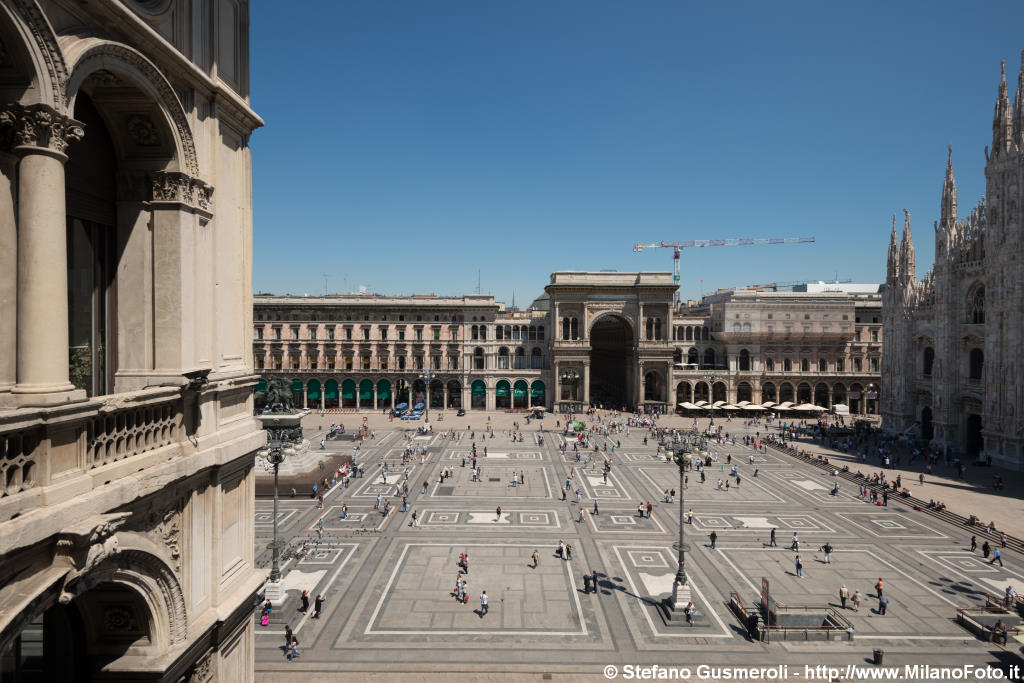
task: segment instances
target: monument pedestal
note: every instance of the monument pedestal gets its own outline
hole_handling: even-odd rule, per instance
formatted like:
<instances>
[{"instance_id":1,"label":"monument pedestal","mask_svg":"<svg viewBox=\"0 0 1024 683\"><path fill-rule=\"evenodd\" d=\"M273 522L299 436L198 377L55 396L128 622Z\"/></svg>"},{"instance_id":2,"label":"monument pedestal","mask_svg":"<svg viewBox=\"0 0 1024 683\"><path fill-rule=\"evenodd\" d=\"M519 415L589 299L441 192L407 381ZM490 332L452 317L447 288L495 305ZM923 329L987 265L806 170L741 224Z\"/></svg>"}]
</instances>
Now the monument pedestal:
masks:
<instances>
[{"instance_id":1,"label":"monument pedestal","mask_svg":"<svg viewBox=\"0 0 1024 683\"><path fill-rule=\"evenodd\" d=\"M264 599L270 602L273 607L276 608L280 607L283 603L285 598L285 594L282 581L272 582L268 580L265 584L264 589Z\"/></svg>"},{"instance_id":2,"label":"monument pedestal","mask_svg":"<svg viewBox=\"0 0 1024 683\"><path fill-rule=\"evenodd\" d=\"M662 600L658 606L658 610L667 626L678 627L687 627L703 625L707 622L702 619L700 613L695 609L692 623L687 622L685 608L692 600L692 593L690 581L683 585L675 584L672 593Z\"/></svg>"}]
</instances>

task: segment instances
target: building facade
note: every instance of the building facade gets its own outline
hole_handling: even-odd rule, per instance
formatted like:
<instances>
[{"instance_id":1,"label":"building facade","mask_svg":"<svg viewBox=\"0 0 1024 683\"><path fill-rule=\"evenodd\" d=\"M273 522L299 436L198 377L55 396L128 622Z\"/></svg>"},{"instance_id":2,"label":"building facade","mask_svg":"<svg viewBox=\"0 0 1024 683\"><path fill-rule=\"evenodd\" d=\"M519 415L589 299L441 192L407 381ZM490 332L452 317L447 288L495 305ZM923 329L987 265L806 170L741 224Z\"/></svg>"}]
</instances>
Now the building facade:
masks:
<instances>
[{"instance_id":1,"label":"building facade","mask_svg":"<svg viewBox=\"0 0 1024 683\"><path fill-rule=\"evenodd\" d=\"M254 453L266 438L252 417L251 191L249 134L262 123L250 108L248 92L248 3L244 0L0 0L0 298L5 324L0 327L0 466L4 488L0 500L0 678L7 680L253 680L252 602L264 579L253 565Z\"/></svg>"},{"instance_id":2,"label":"building facade","mask_svg":"<svg viewBox=\"0 0 1024 683\"><path fill-rule=\"evenodd\" d=\"M564 271L553 273L544 293L525 311L509 310L490 296L465 297L348 295L322 297L256 296L254 316L254 354L257 371L265 380L280 376L291 383L295 404L313 408L385 410L404 403L424 402L432 408L495 410L536 407L563 412L599 405L663 412L674 410L681 402L702 400L813 403L829 408L841 402L857 413L877 413L882 329L878 285L808 285L796 293L740 289L717 293L674 311L672 274Z\"/></svg>"},{"instance_id":3,"label":"building facade","mask_svg":"<svg viewBox=\"0 0 1024 683\"><path fill-rule=\"evenodd\" d=\"M998 464L1015 469L1024 468L1024 377L1017 353L1024 338L1024 309L1021 305L1021 289L1024 278L1024 228L1020 219L1024 194L1024 54L1014 104L1010 104L1004 66L996 101L991 148L986 148L986 194L965 218L959 215L951 147L941 194L939 219L935 224L935 265L920 282L916 277L916 262L909 212L906 216L902 238L898 243L895 217L889 245L883 309L886 329L883 423L893 431L904 431L934 443L943 450L991 459Z\"/></svg>"}]
</instances>

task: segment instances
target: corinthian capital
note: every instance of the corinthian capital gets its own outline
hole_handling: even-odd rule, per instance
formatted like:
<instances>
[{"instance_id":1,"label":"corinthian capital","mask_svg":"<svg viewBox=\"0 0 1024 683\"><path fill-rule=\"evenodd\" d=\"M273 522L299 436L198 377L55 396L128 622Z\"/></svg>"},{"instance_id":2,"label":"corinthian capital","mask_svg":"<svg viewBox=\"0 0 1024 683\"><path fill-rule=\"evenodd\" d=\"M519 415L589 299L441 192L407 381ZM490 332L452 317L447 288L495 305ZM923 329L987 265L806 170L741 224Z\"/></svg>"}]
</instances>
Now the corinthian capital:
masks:
<instances>
[{"instance_id":1,"label":"corinthian capital","mask_svg":"<svg viewBox=\"0 0 1024 683\"><path fill-rule=\"evenodd\" d=\"M168 171L163 171L152 174L152 193L154 202L168 202L180 204L199 209L204 212L210 212L213 191L213 187L201 180L192 177L185 173Z\"/></svg>"},{"instance_id":2,"label":"corinthian capital","mask_svg":"<svg viewBox=\"0 0 1024 683\"><path fill-rule=\"evenodd\" d=\"M84 124L64 115L47 105L40 104L25 106L15 103L9 105L0 112L0 127L9 130L12 137L10 143L15 151L28 151L32 148L45 149L64 155L70 142L79 141L84 135Z\"/></svg>"}]
</instances>

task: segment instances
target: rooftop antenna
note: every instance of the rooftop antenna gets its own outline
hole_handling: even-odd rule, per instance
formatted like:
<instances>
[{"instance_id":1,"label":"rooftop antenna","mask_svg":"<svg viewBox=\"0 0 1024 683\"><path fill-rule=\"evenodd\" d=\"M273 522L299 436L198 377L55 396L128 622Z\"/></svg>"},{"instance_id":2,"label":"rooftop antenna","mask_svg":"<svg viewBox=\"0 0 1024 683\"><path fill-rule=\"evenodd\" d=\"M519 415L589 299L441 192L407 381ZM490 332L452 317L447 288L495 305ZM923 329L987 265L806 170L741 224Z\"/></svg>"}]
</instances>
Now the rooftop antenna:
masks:
<instances>
[{"instance_id":1,"label":"rooftop antenna","mask_svg":"<svg viewBox=\"0 0 1024 683\"><path fill-rule=\"evenodd\" d=\"M324 282L324 288L323 292L324 296L326 296L328 292L328 281L329 275L327 274L323 274Z\"/></svg>"},{"instance_id":2,"label":"rooftop antenna","mask_svg":"<svg viewBox=\"0 0 1024 683\"><path fill-rule=\"evenodd\" d=\"M480 268L479 270L478 268L478 281L477 285L476 292L479 295L481 292Z\"/></svg>"},{"instance_id":3,"label":"rooftop antenna","mask_svg":"<svg viewBox=\"0 0 1024 683\"><path fill-rule=\"evenodd\" d=\"M351 293L349 290L347 282L348 282L348 273L344 273L344 288L346 293Z\"/></svg>"}]
</instances>

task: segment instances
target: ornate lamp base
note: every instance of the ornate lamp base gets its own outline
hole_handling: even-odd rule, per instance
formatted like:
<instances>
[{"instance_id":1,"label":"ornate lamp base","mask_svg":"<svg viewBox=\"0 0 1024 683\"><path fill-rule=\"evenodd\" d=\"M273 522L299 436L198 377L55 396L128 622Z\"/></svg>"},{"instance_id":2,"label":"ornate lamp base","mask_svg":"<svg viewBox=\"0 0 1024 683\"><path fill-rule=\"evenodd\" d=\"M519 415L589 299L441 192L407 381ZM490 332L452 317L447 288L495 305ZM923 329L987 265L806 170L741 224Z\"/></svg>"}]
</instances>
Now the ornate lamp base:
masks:
<instances>
[{"instance_id":1,"label":"ornate lamp base","mask_svg":"<svg viewBox=\"0 0 1024 683\"><path fill-rule=\"evenodd\" d=\"M274 608L279 607L283 604L285 598L285 594L282 581L272 582L268 580L264 586L265 600L269 600Z\"/></svg>"}]
</instances>

